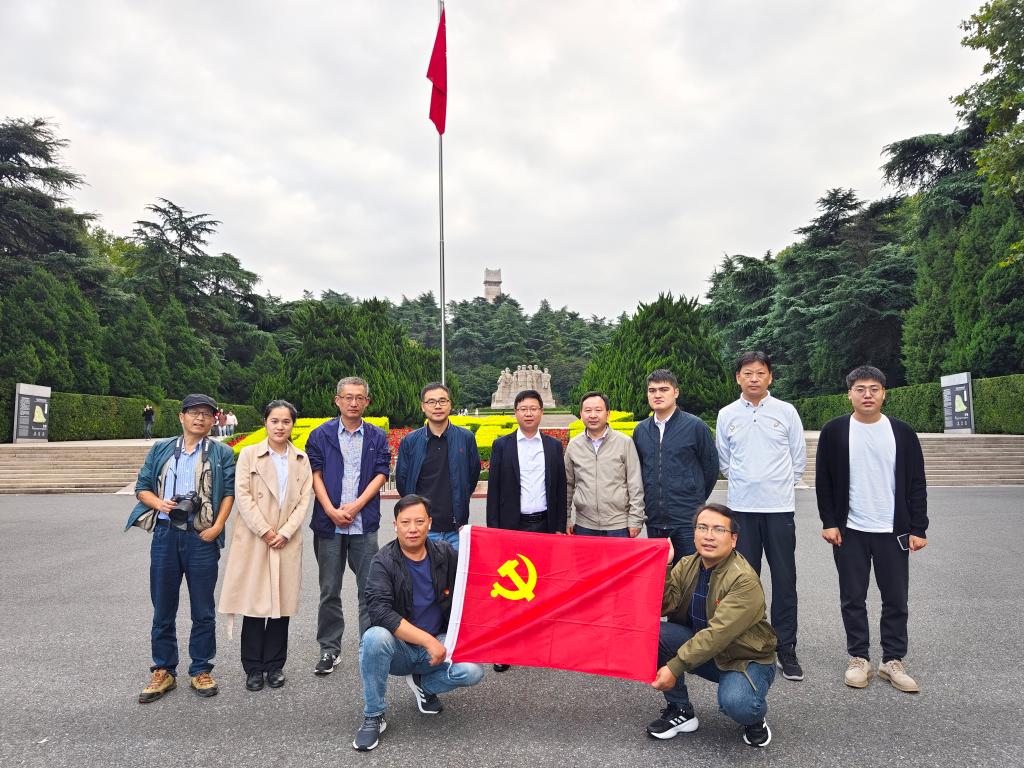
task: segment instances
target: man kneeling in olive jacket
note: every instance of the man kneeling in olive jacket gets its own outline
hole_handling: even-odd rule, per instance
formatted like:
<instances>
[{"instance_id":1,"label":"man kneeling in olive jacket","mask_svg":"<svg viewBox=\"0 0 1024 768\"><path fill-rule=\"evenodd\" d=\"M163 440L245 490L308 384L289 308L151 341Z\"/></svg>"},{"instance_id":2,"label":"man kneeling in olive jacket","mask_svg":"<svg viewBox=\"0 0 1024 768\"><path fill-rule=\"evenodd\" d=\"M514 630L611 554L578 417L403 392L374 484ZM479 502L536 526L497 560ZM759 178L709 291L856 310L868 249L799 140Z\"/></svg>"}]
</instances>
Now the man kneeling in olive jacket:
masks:
<instances>
[{"instance_id":1,"label":"man kneeling in olive jacket","mask_svg":"<svg viewBox=\"0 0 1024 768\"><path fill-rule=\"evenodd\" d=\"M667 704L660 717L647 726L648 735L667 740L679 733L696 731L699 723L688 697L684 674L690 672L718 684L718 700L721 711L744 727L743 741L750 746L765 747L772 738L765 718L767 692L775 677L776 635L766 619L765 599L759 576L736 550L738 528L732 510L723 505L711 503L701 506L694 519L696 554L682 558L673 568L671 550L661 612L669 621L661 623L658 657L659 669L652 687L664 692Z\"/></svg>"}]
</instances>

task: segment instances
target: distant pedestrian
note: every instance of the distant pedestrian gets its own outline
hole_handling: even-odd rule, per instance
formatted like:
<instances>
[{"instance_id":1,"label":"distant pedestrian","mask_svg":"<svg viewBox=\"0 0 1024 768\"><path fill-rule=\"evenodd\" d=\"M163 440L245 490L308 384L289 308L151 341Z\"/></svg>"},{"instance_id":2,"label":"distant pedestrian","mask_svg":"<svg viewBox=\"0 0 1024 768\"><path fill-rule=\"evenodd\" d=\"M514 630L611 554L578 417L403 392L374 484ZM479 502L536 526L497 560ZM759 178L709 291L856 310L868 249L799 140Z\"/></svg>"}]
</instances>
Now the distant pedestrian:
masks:
<instances>
[{"instance_id":1,"label":"distant pedestrian","mask_svg":"<svg viewBox=\"0 0 1024 768\"><path fill-rule=\"evenodd\" d=\"M148 402L144 407L142 412L144 423L144 439L148 440L152 440L152 434L155 417L155 408Z\"/></svg>"},{"instance_id":2,"label":"distant pedestrian","mask_svg":"<svg viewBox=\"0 0 1024 768\"><path fill-rule=\"evenodd\" d=\"M219 411L217 419L218 429L218 436L224 437L227 433L226 431L227 419L227 413L223 409Z\"/></svg>"}]
</instances>

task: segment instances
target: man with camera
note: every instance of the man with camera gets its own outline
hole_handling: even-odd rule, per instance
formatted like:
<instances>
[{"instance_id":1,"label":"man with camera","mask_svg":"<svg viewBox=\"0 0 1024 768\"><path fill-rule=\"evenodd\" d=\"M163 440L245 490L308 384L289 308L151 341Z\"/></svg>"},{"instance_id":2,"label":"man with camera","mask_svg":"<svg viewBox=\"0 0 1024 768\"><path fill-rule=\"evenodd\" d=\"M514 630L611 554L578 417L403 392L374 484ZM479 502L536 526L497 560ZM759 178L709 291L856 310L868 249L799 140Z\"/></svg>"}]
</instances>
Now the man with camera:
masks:
<instances>
[{"instance_id":1,"label":"man with camera","mask_svg":"<svg viewBox=\"0 0 1024 768\"><path fill-rule=\"evenodd\" d=\"M140 704L155 701L176 687L178 646L175 623L183 575L188 580L192 625L189 644L191 688L202 698L217 695L217 685L210 674L216 649L214 589L217 581L220 550L224 545L224 528L234 500L234 453L229 447L209 438L217 410L216 402L205 394L189 394L183 401L179 417L183 435L159 441L150 449L136 483L137 504L129 518L126 528L137 526L151 532L150 591L154 609L151 637L153 661L151 680L139 696Z\"/></svg>"}]
</instances>

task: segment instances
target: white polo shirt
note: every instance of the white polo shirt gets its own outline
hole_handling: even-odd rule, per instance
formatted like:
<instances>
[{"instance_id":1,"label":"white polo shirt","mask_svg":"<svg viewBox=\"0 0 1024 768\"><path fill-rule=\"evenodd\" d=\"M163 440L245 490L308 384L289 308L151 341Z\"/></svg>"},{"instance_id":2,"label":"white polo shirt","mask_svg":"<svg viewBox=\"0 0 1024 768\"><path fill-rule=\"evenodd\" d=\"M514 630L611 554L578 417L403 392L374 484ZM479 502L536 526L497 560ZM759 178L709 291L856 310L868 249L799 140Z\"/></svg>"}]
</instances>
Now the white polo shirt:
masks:
<instances>
[{"instance_id":1,"label":"white polo shirt","mask_svg":"<svg viewBox=\"0 0 1024 768\"><path fill-rule=\"evenodd\" d=\"M806 465L806 447L802 424L796 410L791 404L773 397L768 393L756 406L742 397L720 410L716 426L716 440L721 471L728 479L728 506L736 511L766 513L795 511L795 485L799 482Z\"/></svg>"}]
</instances>

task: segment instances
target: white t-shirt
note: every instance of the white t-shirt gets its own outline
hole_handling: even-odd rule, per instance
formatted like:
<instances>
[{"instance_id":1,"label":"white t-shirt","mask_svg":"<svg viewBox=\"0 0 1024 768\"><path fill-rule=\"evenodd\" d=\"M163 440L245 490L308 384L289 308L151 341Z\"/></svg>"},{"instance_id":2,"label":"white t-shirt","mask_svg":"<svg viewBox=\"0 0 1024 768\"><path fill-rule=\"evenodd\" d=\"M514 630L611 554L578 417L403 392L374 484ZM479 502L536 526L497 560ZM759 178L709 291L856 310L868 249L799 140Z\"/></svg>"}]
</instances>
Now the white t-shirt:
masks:
<instances>
[{"instance_id":1,"label":"white t-shirt","mask_svg":"<svg viewBox=\"0 0 1024 768\"><path fill-rule=\"evenodd\" d=\"M849 467L850 471L848 527L862 532L883 533L893 533L895 481L896 444L891 424L886 416L882 415L879 421L872 424L865 424L851 417L849 439Z\"/></svg>"}]
</instances>

